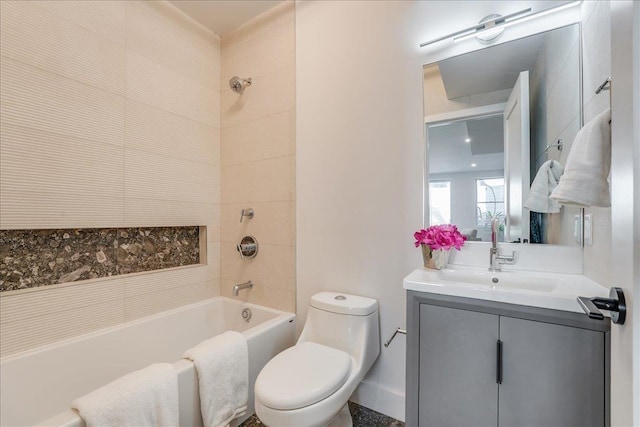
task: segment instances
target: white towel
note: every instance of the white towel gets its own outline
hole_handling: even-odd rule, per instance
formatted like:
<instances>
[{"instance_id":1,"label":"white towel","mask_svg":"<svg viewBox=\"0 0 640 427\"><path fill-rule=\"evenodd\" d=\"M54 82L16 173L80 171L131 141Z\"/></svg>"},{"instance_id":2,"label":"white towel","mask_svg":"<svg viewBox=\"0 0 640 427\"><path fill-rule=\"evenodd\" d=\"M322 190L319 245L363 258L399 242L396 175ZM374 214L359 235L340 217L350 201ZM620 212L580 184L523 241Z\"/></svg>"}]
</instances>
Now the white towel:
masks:
<instances>
[{"instance_id":1,"label":"white towel","mask_svg":"<svg viewBox=\"0 0 640 427\"><path fill-rule=\"evenodd\" d=\"M558 185L550 197L564 205L609 207L611 205L608 178L611 162L611 143L610 110L608 109L587 123L577 134L567 160L564 173L560 180Z\"/></svg>"},{"instance_id":2,"label":"white towel","mask_svg":"<svg viewBox=\"0 0 640 427\"><path fill-rule=\"evenodd\" d=\"M557 160L549 160L541 165L534 179L528 196L524 206L532 211L542 213L559 213L561 207L559 203L555 200L550 199L550 194L556 188L559 179L563 173L564 168Z\"/></svg>"},{"instance_id":3,"label":"white towel","mask_svg":"<svg viewBox=\"0 0 640 427\"><path fill-rule=\"evenodd\" d=\"M201 405L201 411L205 427L225 427L234 419L244 414L247 409L248 397L248 352L246 339L243 334L233 331L229 331L202 342L195 347L186 351L183 356L193 361L198 374Z\"/></svg>"},{"instance_id":4,"label":"white towel","mask_svg":"<svg viewBox=\"0 0 640 427\"><path fill-rule=\"evenodd\" d=\"M179 423L179 406L177 372L170 363L157 363L140 370L132 372L119 378L112 382L73 401L71 406L78 411L88 427L111 427L122 426L153 427L158 426L177 427Z\"/></svg>"}]
</instances>

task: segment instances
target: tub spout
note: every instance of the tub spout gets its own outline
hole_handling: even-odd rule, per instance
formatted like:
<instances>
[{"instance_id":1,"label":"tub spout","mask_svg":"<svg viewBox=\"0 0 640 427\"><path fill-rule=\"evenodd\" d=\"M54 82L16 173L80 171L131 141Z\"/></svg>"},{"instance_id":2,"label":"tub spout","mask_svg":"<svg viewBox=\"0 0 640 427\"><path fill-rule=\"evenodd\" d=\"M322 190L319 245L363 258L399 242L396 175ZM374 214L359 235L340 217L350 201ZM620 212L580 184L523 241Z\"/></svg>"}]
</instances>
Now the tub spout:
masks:
<instances>
[{"instance_id":1,"label":"tub spout","mask_svg":"<svg viewBox=\"0 0 640 427\"><path fill-rule=\"evenodd\" d=\"M234 297L239 295L239 291L243 289L249 289L253 288L253 284L251 280L248 281L244 283L233 285L233 293Z\"/></svg>"}]
</instances>

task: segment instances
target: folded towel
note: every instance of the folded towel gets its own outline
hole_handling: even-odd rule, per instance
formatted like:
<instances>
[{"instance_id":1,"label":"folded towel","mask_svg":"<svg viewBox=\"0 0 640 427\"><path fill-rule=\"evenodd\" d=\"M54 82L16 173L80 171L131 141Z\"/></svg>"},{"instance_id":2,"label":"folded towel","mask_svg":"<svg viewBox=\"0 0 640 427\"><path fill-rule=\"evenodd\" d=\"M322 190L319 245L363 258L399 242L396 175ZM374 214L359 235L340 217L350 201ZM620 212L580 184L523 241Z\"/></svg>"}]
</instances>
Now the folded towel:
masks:
<instances>
[{"instance_id":1,"label":"folded towel","mask_svg":"<svg viewBox=\"0 0 640 427\"><path fill-rule=\"evenodd\" d=\"M564 169L560 162L554 160L549 160L541 165L534 179L528 196L523 206L532 211L542 213L556 213L560 212L560 204L555 200L550 199L550 194L556 187Z\"/></svg>"},{"instance_id":2,"label":"folded towel","mask_svg":"<svg viewBox=\"0 0 640 427\"><path fill-rule=\"evenodd\" d=\"M565 171L560 180L558 185L549 197L564 205L609 207L611 205L608 178L611 162L611 145L610 110L608 109L587 123L577 134L566 162Z\"/></svg>"},{"instance_id":3,"label":"folded towel","mask_svg":"<svg viewBox=\"0 0 640 427\"><path fill-rule=\"evenodd\" d=\"M202 342L195 347L186 351L183 356L193 361L198 375L201 406L201 411L205 427L221 427L226 426L234 419L244 414L247 409L248 395L248 352L246 339L243 334L233 331L229 331Z\"/></svg>"},{"instance_id":4,"label":"folded towel","mask_svg":"<svg viewBox=\"0 0 640 427\"><path fill-rule=\"evenodd\" d=\"M71 406L78 411L88 427L103 427L122 426L153 427L158 426L177 427L179 423L179 406L177 372L170 363L158 363L128 374L73 401Z\"/></svg>"}]
</instances>

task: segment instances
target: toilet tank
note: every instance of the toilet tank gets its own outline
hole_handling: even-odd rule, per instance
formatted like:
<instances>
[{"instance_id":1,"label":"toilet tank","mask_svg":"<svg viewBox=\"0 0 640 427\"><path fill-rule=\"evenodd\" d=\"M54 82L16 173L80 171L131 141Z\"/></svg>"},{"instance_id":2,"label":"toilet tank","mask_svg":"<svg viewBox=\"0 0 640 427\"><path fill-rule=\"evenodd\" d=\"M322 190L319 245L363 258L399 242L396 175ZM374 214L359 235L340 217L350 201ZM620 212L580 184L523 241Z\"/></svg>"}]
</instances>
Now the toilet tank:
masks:
<instances>
[{"instance_id":1,"label":"toilet tank","mask_svg":"<svg viewBox=\"0 0 640 427\"><path fill-rule=\"evenodd\" d=\"M354 357L356 361L362 368L363 375L367 372L380 353L380 343L378 305L377 300L370 298L334 292L322 292L314 295L311 299L306 322L298 342L311 341L344 351Z\"/></svg>"}]
</instances>

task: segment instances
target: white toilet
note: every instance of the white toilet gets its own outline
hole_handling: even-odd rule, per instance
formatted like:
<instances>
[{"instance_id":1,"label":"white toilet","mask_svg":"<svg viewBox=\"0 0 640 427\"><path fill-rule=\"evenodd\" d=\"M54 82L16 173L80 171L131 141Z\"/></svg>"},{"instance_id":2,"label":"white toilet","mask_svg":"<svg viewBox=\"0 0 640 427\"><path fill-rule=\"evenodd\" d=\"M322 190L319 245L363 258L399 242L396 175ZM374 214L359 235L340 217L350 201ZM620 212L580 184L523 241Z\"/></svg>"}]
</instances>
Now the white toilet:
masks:
<instances>
[{"instance_id":1,"label":"white toilet","mask_svg":"<svg viewBox=\"0 0 640 427\"><path fill-rule=\"evenodd\" d=\"M352 427L347 401L380 353L378 302L374 299L332 292L321 292L311 298L307 319L302 333L296 345L279 354L266 364L258 376L255 385L255 406L257 415L263 423L270 427Z\"/></svg>"}]
</instances>

